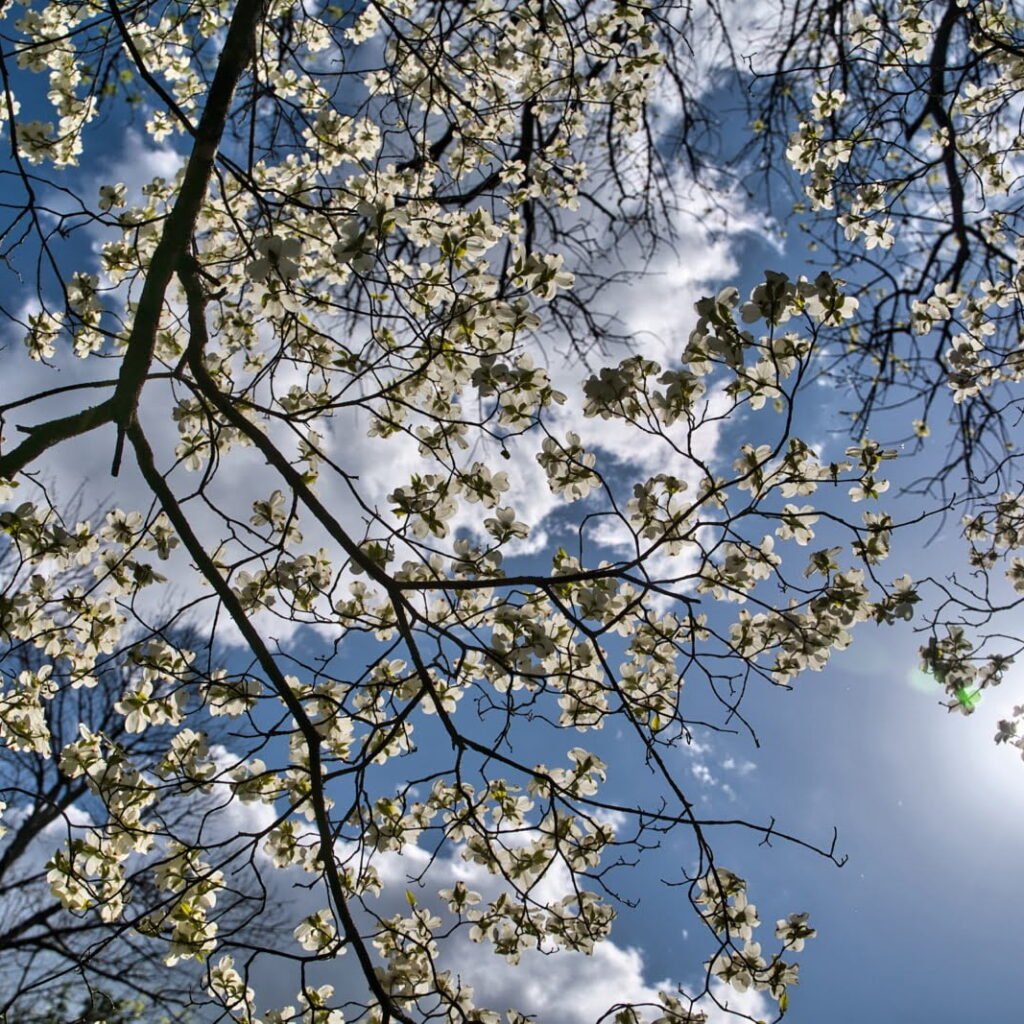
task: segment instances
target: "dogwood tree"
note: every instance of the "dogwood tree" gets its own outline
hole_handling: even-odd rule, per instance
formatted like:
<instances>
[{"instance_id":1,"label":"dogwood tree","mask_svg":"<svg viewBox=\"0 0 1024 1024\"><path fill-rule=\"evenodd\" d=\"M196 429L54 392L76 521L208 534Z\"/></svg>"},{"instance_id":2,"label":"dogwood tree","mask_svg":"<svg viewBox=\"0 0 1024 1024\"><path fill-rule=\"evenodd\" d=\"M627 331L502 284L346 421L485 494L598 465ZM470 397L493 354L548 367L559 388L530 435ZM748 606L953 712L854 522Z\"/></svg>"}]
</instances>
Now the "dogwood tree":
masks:
<instances>
[{"instance_id":1,"label":"dogwood tree","mask_svg":"<svg viewBox=\"0 0 1024 1024\"><path fill-rule=\"evenodd\" d=\"M38 1024L83 1019L104 1019L121 1022L149 1019L188 1019L189 987L198 984L195 977L143 979L136 972L137 963L156 959L162 950L109 914L75 914L49 891L46 861L63 841L80 842L83 853L88 849L90 794L85 776L73 778L61 771L58 759L5 744L0 761L0 779L5 799L5 831L0 859L0 923L4 956L0 971L3 983L0 1019ZM127 734L114 708L125 688L120 675L106 671L95 689L74 689L56 684L48 708L53 748L77 737L80 722L97 728L97 717L106 716L107 733L128 750L154 745L150 736ZM133 899L154 909L163 905L164 895L153 887L151 874L142 866L133 872ZM16 665L36 658L35 647L6 653L3 665L17 676ZM189 811L204 810L194 799Z\"/></svg>"},{"instance_id":2,"label":"dogwood tree","mask_svg":"<svg viewBox=\"0 0 1024 1024\"><path fill-rule=\"evenodd\" d=\"M922 457L914 490L925 498L938 494L961 514L971 579L934 579L930 638L922 650L923 665L947 688L953 709L970 714L982 689L998 684L1020 649L1006 615L1021 604L1021 496L1024 492L1017 438L1021 407L1024 246L1019 116L1024 22L1015 3L957 1L945 3L813 3L786 10L778 23L781 44L765 39L757 121L767 168L787 164L800 177L798 208L814 247L856 275L862 300L848 337L825 358L829 371L844 381L855 397L849 410L856 433L879 421L893 424L885 439L907 443ZM995 740L1024 748L1016 720L1001 721Z\"/></svg>"},{"instance_id":3,"label":"dogwood tree","mask_svg":"<svg viewBox=\"0 0 1024 1024\"><path fill-rule=\"evenodd\" d=\"M200 635L173 630L169 643L160 635L124 637L121 654L99 659L91 686L74 686L61 674L67 665L49 656L30 634L6 632L0 665L3 680L6 742L0 748L0 784L6 811L0 846L0 944L5 952L0 967L0 1019L34 1024L99 1019L123 1023L145 1020L190 1021L191 991L202 981L197 970L153 977L139 976L137 964L161 957L162 945L128 926L120 909L129 891L134 913L161 912L167 895L156 884L152 864L142 857L129 862L121 892L108 888L105 901L88 915L69 907L50 888L47 861L64 842L88 857L103 837L95 828L107 813L107 804L94 793L87 773L70 773L55 754L87 733L106 736L131 764L158 765L176 735L177 714L145 730L136 729L123 704L123 695L151 689L154 660L169 656L172 648L192 650L194 662L210 656ZM244 926L247 940L257 941L280 917L278 900L239 884L224 894L234 906L220 917L221 934ZM198 820L216 821L220 810L200 788L174 788L154 811L178 832L187 831ZM6 545L3 566L5 610L22 602L18 587L39 585L24 565L15 564L17 545ZM42 680L46 691L43 727L24 718L29 706L17 698L31 678ZM88 564L75 564L57 585L64 594L90 587L94 576ZM208 726L204 742L215 749L224 738L224 721ZM28 742L37 731L48 736L48 743Z\"/></svg>"},{"instance_id":4,"label":"dogwood tree","mask_svg":"<svg viewBox=\"0 0 1024 1024\"><path fill-rule=\"evenodd\" d=\"M450 957L463 934L513 964L533 950L590 952L611 934L618 879L669 832L686 838L691 857L669 886L707 928L707 958L654 1001L609 1005L603 1021L699 1021L720 998L712 980L762 992L784 1013L812 925L798 912L764 928L743 878L716 861L712 842L719 827L803 843L767 822L722 822L702 817L670 758L715 707L718 727L746 725L740 699L757 682L789 686L850 644L855 625L909 618L918 595L911 579L882 572L896 525L884 505L890 449L862 435L840 460L823 461L795 427L802 384L858 311L858 300L834 276L770 273L746 296L730 286L679 312L684 341L666 357L601 350L620 330L600 302L616 275L600 254L644 258L673 202L663 164L673 131L700 112L687 92L687 43L707 26L667 5L380 1L356 8L267 2L108 5L59 2L5 7L3 55L7 266L22 277L6 309L16 346L5 352L0 518L11 554L0 618L5 643L37 659L3 683L0 738L10 752L42 759L91 798L87 823L66 808L44 865L50 892L75 920L100 920L162 947L167 965L201 964L206 996L225 1018L243 1021L525 1021L521 1006L489 1005ZM275 870L315 898L313 910L272 940L224 916L272 885ZM175 170L140 182L89 175L129 116ZM54 728L54 701L92 691L118 658L137 667L102 721L69 737ZM101 515L80 522L57 497L98 449L116 491ZM295 965L296 1002L267 1007L257 979L271 958ZM315 969L344 956L363 980L336 991ZM562 391L551 347L569 348L588 368ZM650 772L644 792L616 787L618 761L631 757ZM200 659L175 626L199 627L221 660ZM385 899L395 874L409 876L400 910ZM465 866L452 885L433 884L438 864ZM168 813L201 797L201 815ZM37 813L13 798L6 814ZM612 762L602 730L617 732Z\"/></svg>"}]
</instances>

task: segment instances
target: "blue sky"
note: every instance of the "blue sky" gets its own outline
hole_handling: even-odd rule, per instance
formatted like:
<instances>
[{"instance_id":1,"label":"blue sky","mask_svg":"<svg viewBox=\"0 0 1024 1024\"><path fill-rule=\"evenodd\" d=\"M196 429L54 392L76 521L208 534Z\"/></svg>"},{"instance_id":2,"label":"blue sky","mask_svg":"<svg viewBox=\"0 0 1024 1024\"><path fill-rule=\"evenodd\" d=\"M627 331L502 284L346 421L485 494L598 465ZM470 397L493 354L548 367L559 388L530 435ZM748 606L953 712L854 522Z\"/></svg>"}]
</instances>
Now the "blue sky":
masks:
<instances>
[{"instance_id":1,"label":"blue sky","mask_svg":"<svg viewBox=\"0 0 1024 1024\"><path fill-rule=\"evenodd\" d=\"M858 626L851 650L836 654L822 674L804 673L789 691L757 686L745 697L744 709L762 744L757 749L745 738L711 740L711 751L694 757L736 792L735 801L711 784L702 789L715 808L759 821L775 816L779 828L828 847L833 824L838 831L836 855L849 857L844 867L777 841L769 851L739 837L718 840L721 859L746 877L764 922L795 909L808 910L820 936L800 953L801 981L785 1018L795 1024L927 1021L931 1024L1016 1019L1020 1012L1019 957L1011 926L1024 910L1024 886L1019 883L1019 865L1024 862L1024 765L1017 751L993 744L996 722L1022 701L1023 668L1012 669L1001 688L987 691L971 717L947 712L941 687L918 668L921 618L891 627ZM959 513L897 534L883 571L888 579L907 571L915 579L966 573L958 534ZM850 395L822 385L800 405L794 433L822 445L825 457L839 458L848 442L838 411L850 408ZM756 282L765 268L814 276L802 235L793 229L782 254L747 234L738 245L740 280ZM636 928L657 927L659 938L646 944L654 975L694 955L695 930L682 942L680 930L652 915ZM922 466L905 452L886 466L894 487L882 505L897 518L914 516L929 506L918 496L896 494L902 482L918 477ZM889 441L909 435L913 412L875 418L870 436ZM941 396L932 415L932 451L941 450L948 433L942 416L953 404ZM720 766L725 759L756 762L756 769L740 778ZM1020 631L1019 618L1002 624L1010 635ZM836 275L856 281L856 268L842 268Z\"/></svg>"},{"instance_id":2,"label":"blue sky","mask_svg":"<svg viewBox=\"0 0 1024 1024\"><path fill-rule=\"evenodd\" d=\"M1014 751L993 746L995 723L1020 697L1020 669L998 690L988 692L971 718L948 714L939 704L941 689L917 671L919 643L911 624L889 628L859 627L851 651L836 656L823 674L805 674L790 692L762 684L752 687L743 706L762 743L757 747L748 735L695 734L696 746L676 752L676 769L705 816L777 822L778 828L827 847L838 829L837 855L849 858L844 868L780 840L767 849L741 828L716 831L718 860L747 878L767 934L777 916L807 910L820 935L800 956L802 980L792 995L787 1019L797 1024L872 1022L952 1024L968 1020L1010 1020L1019 1009L1019 957L1011 928L1024 912L1024 887L1016 881L1024 855L1024 766ZM676 879L693 858L692 845L681 833L645 858L641 870L620 875L623 895L640 900L636 910L623 908L613 936L618 961L602 961L607 977L630 980L629 949L640 951L644 985L666 978L692 983L711 947L680 891L667 900L658 879ZM767 267L795 275L807 271L796 242L783 252L757 236L758 210L746 208L749 220L728 227L712 253L698 228L688 228L678 263L690 267L675 286L670 265L658 298L675 303L680 330L691 324L693 297L727 281L747 290ZM887 576L941 574L956 568L955 518L928 547L931 526L902 538L885 570ZM846 439L832 434L840 395L823 386L810 395L795 432L838 453ZM111 124L109 137L127 145L113 161L123 176L133 167L173 167L173 155L152 151L140 162L136 135L123 135ZM73 447L70 455L50 467L60 475L76 463L95 479L97 499L112 492L100 469L110 455ZM537 987L537 1003L556 1005L559 988L570 984L555 965L539 961L521 969ZM613 790L642 792L648 777L643 765L610 761ZM128 505L139 484L127 469L118 486L118 501ZM295 987L282 966L267 989ZM896 487L911 471L897 462L890 474ZM914 500L894 497L888 505L915 512ZM291 639L308 655L313 641L300 632ZM79 176L93 187L100 168L87 166ZM906 433L909 425L882 422L879 430ZM19 352L0 354L0 374L8 368ZM541 1016L545 1024L563 1024L560 1010ZM742 436L745 424L728 424L726 437ZM575 960L577 981L595 984ZM615 753L614 734L595 741ZM41 377L17 378L18 392ZM491 982L501 990L505 975L496 970ZM352 456L374 465L370 451ZM13 378L8 375L2 389L6 401ZM638 292L636 310L651 301Z\"/></svg>"}]
</instances>

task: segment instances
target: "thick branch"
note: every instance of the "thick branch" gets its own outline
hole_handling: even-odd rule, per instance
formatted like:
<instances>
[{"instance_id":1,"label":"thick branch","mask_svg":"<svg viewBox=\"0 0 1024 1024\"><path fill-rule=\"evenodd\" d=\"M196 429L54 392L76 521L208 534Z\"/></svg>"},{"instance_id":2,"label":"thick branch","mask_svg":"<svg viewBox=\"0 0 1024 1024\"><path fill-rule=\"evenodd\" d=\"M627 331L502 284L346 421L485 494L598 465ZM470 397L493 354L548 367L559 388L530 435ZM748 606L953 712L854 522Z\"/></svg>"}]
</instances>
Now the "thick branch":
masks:
<instances>
[{"instance_id":1,"label":"thick branch","mask_svg":"<svg viewBox=\"0 0 1024 1024\"><path fill-rule=\"evenodd\" d=\"M407 1024L415 1024L398 1006L394 999L383 987L376 973L370 954L350 910L334 852L334 833L324 796L320 749L321 739L300 701L296 697L264 641L235 594L195 533L166 480L156 466L152 450L142 428L134 421L127 426L127 436L133 446L142 475L174 527L201 574L212 587L279 697L292 715L304 738L309 757L310 795L320 846L320 855L328 887L346 942L353 948L370 989L381 1006L383 1021L395 1020Z\"/></svg>"},{"instance_id":2,"label":"thick branch","mask_svg":"<svg viewBox=\"0 0 1024 1024\"><path fill-rule=\"evenodd\" d=\"M145 277L114 395L106 402L76 414L33 427L27 440L0 460L0 478L10 479L55 444L114 421L120 429L112 470L117 475L125 431L134 418L153 355L158 328L168 286L176 268L188 248L210 180L219 144L223 135L235 89L254 54L256 30L264 16L267 0L238 0L199 124L177 199L166 220Z\"/></svg>"},{"instance_id":3,"label":"thick branch","mask_svg":"<svg viewBox=\"0 0 1024 1024\"><path fill-rule=\"evenodd\" d=\"M232 17L223 49L202 116L196 130L195 140L176 202L167 219L149 268L137 308L113 401L120 433L112 471L117 473L125 429L134 418L143 386L153 355L159 322L168 285L189 244L207 189L235 90L244 71L254 55L256 28L264 16L267 0L239 0Z\"/></svg>"},{"instance_id":4,"label":"thick branch","mask_svg":"<svg viewBox=\"0 0 1024 1024\"><path fill-rule=\"evenodd\" d=\"M0 455L0 479L11 479L39 456L58 443L88 432L115 419L113 399L109 399L97 405L89 407L77 413L30 427L21 427L22 431L28 434L28 438L7 454Z\"/></svg>"}]
</instances>

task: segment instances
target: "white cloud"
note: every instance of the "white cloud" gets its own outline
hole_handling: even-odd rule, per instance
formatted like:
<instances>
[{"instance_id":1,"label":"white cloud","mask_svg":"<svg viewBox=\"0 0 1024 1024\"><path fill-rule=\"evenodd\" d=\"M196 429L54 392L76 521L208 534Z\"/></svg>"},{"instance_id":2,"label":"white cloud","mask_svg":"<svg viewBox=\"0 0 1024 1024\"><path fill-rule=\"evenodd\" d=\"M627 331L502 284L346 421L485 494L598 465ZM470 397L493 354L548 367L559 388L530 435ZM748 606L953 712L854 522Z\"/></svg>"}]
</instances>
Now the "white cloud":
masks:
<instances>
[{"instance_id":1,"label":"white cloud","mask_svg":"<svg viewBox=\"0 0 1024 1024\"><path fill-rule=\"evenodd\" d=\"M460 933L443 948L442 960L474 986L480 1003L502 1007L513 1003L545 1024L590 1024L615 1002L655 1000L660 984L647 976L642 951L610 941L599 945L592 956L527 952L516 968ZM692 303L715 282L736 273L733 238L710 239L690 210L680 215L678 253L662 250L643 282L608 287L601 297L636 342L632 351L667 366L677 360L692 322ZM570 397L565 406L552 412L548 426L557 436L576 429L612 472L641 479L666 470L686 479L694 476L691 460L660 445L641 445L615 421L584 420L580 387L589 372L576 360L558 357L548 360L554 386ZM366 423L353 412L336 417L327 435L328 453L337 457L344 471L355 478L365 505L386 515L387 495L423 466L414 441L404 437L385 442L365 437ZM148 508L152 496L128 457L116 481L108 474L115 438L111 427L53 450L40 464L46 479L58 481L62 489L84 482L83 512L112 499L121 508ZM553 513L563 505L550 491L535 458L537 439L509 444L508 461L483 447L471 454L510 473L517 513L535 528L522 553L536 552L547 537ZM235 449L210 491L224 511L245 523L251 502L274 487L262 457L253 449ZM278 872L260 855L255 859L286 917L278 939L289 943L293 924L325 903L322 894L303 887L310 879L296 871ZM148 385L142 415L162 467L170 464L177 435L169 416L171 396L165 383ZM373 908L381 916L403 911L407 877L426 868L426 854L413 850L403 857L381 857L386 891ZM178 156L141 147L111 165L112 177L126 180L132 192L155 174L172 175ZM294 968L280 958L261 958L254 980L262 1006L293 1002L298 981ZM324 476L319 495L336 516L358 533L365 514L344 481ZM268 809L246 811L234 803L208 819L216 836L231 837L265 826ZM468 876L481 891L495 888L491 877L457 859L439 858L426 873L432 891ZM225 523L198 500L187 505L191 524L210 551L226 534ZM58 360L60 384L108 375L110 365L94 359L83 363L66 355ZM186 601L197 593L195 578L182 551L169 564L159 566ZM720 429L714 422L685 440L680 426L676 438L705 460L716 454ZM18 384L25 391L53 386L54 373L37 364L28 368L18 352ZM351 955L327 966L322 973L340 992L357 967ZM756 994L730 995L730 1006L767 1017L764 998ZM79 397L64 397L34 409L34 420L78 408ZM294 632L290 623L264 616L259 623L265 634L286 642ZM724 195L737 233L754 227L739 203ZM595 534L606 547L622 549L626 531L605 528ZM480 505L465 506L456 526L479 528ZM302 522L308 550L327 540L307 517ZM183 493L199 485L201 476L178 471L174 481ZM716 783L708 765L694 761L692 772L709 786ZM663 559L651 564L654 571L673 575L681 572L679 564ZM102 392L83 392L82 405L96 400ZM694 742L690 752L702 755L708 746ZM220 633L221 643L235 636L231 630Z\"/></svg>"},{"instance_id":2,"label":"white cloud","mask_svg":"<svg viewBox=\"0 0 1024 1024\"><path fill-rule=\"evenodd\" d=\"M734 239L760 227L740 199L724 193L717 197L730 225L730 233L712 237L699 214L705 196L689 187L682 168L675 183L682 196L673 222L675 245L658 250L641 281L614 283L601 291L601 308L616 315L633 344L630 351L668 366L678 359L693 320L692 303L716 282L735 273ZM569 396L566 405L551 411L547 426L557 437L576 430L614 480L640 480L664 471L692 481L699 474L693 461L683 453L689 447L702 460L713 459L718 447L719 424L713 421L688 437L685 424L674 429L680 452L661 444L638 444L637 434L615 421L583 418L582 384L590 372L579 360L551 350L572 351L568 344L550 346L550 339L527 346L534 358L548 365L554 386ZM368 513L390 519L388 495L416 472L430 471L418 454L416 441L403 435L386 441L366 437L366 417L352 410L338 414L325 429L327 448L360 493L358 501L346 479L325 472L318 487L321 498L354 537L360 538ZM127 453L117 479L109 475L116 434L111 426L57 447L36 463L43 480L56 482L61 499L81 485L83 513L113 504L126 509L147 509L153 498ZM185 507L192 527L210 552L234 533L244 535L252 501L279 485L254 449L236 448L225 460L203 500L190 500ZM565 506L561 498L552 494L536 457L541 439L533 435L507 443L508 459L499 458L498 443L481 440L466 456L505 470L513 483L507 499L532 529L531 537L507 554L531 555L543 550L557 526L552 515ZM171 149L153 147L129 132L124 149L85 188L120 179L134 198L153 176L174 177L182 156ZM77 360L65 351L54 360L57 371L27 361L17 350L16 379L24 395L49 387L110 376L112 364L97 359ZM161 468L172 464L178 435L171 419L171 389L166 381L148 383L141 415ZM188 558L181 552L157 568L167 576L180 604L202 594ZM34 423L98 401L107 391L91 390L32 405L23 419ZM604 518L587 536L592 546L620 556L628 551L633 537L623 523ZM693 566L685 557L657 555L648 562L651 574L668 579L686 576ZM486 509L464 503L453 527L481 535ZM307 551L322 545L336 553L336 546L309 516L300 516ZM272 615L258 615L262 629L282 642L294 635L295 624ZM183 495L201 486L202 476L178 470L174 477L175 489ZM642 266L644 255L635 243L615 254L622 267ZM144 591L138 607L153 614L167 597L154 589L151 602ZM239 636L221 615L219 642L237 642ZM213 506L243 525L235 527L213 511ZM302 381L278 380L279 391Z\"/></svg>"},{"instance_id":3,"label":"white cloud","mask_svg":"<svg viewBox=\"0 0 1024 1024\"><path fill-rule=\"evenodd\" d=\"M642 950L609 940L598 944L592 953L526 951L515 965L494 954L488 943L473 943L464 929L440 941L439 967L453 971L463 986L473 988L475 1004L502 1011L511 1007L534 1016L538 1024L592 1024L619 1003L657 1003L659 991L676 992L677 981L650 978ZM382 917L409 912L404 893L412 887L420 904L443 913L442 904L431 894L460 880L481 894L485 901L498 895L498 883L481 867L451 855L430 860L428 853L415 846L400 855L388 854L374 858L384 887L381 897L368 903L374 914ZM264 880L289 909L278 932L288 950L293 924L325 905L322 894L301 887L308 877L293 869L264 874ZM250 977L260 1009L294 1003L300 980L295 964L279 958L262 958ZM709 1024L727 1024L737 1019L714 1003L761 1019L772 1016L767 998L753 991L741 995L715 981L710 989L714 999L705 997L698 1005L709 1014ZM347 955L326 965L314 965L309 971L310 984L332 983L336 992L358 999L363 985L354 956ZM546 876L531 894L541 902L553 901L565 891L566 879ZM703 985L703 979L687 985L687 991L699 991Z\"/></svg>"},{"instance_id":4,"label":"white cloud","mask_svg":"<svg viewBox=\"0 0 1024 1024\"><path fill-rule=\"evenodd\" d=\"M724 770L733 772L742 777L746 776L756 770L757 766L754 762L744 759L738 761L730 755L721 763Z\"/></svg>"}]
</instances>

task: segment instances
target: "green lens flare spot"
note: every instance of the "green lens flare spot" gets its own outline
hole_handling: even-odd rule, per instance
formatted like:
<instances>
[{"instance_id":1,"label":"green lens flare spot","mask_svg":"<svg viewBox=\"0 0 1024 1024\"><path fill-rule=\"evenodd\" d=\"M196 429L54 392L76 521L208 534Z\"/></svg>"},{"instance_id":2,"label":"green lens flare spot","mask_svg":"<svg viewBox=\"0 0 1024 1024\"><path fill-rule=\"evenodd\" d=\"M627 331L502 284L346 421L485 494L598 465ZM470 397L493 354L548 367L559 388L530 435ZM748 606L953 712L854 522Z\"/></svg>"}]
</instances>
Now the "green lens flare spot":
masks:
<instances>
[{"instance_id":1,"label":"green lens flare spot","mask_svg":"<svg viewBox=\"0 0 1024 1024\"><path fill-rule=\"evenodd\" d=\"M965 688L961 687L955 691L957 699L963 706L969 710L973 710L981 698L981 689L970 692Z\"/></svg>"}]
</instances>

